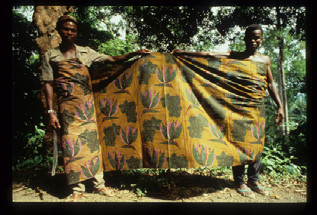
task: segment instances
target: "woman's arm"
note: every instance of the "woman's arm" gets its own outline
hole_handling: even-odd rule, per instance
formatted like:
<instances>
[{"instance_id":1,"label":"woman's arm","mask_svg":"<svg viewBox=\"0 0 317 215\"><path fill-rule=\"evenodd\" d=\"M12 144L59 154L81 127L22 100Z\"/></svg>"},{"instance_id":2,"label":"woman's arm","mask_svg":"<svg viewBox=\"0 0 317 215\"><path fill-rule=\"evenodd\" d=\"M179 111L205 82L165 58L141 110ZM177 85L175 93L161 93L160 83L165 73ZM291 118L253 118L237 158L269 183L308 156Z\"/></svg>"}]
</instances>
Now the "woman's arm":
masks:
<instances>
[{"instance_id":1,"label":"woman's arm","mask_svg":"<svg viewBox=\"0 0 317 215\"><path fill-rule=\"evenodd\" d=\"M276 121L278 126L281 125L284 120L284 115L285 117L284 111L277 88L273 79L273 76L271 70L271 66L270 59L267 55L265 61L267 68L267 76L268 90L271 97L277 106L278 108Z\"/></svg>"},{"instance_id":2,"label":"woman's arm","mask_svg":"<svg viewBox=\"0 0 317 215\"><path fill-rule=\"evenodd\" d=\"M175 49L170 53L177 56L178 55L184 55L196 57L227 57L230 55L230 52L194 52L186 51L178 49Z\"/></svg>"},{"instance_id":3,"label":"woman's arm","mask_svg":"<svg viewBox=\"0 0 317 215\"><path fill-rule=\"evenodd\" d=\"M45 94L46 100L46 102L48 110L53 110L53 83L52 81L50 82L45 82L44 87ZM58 119L54 112L50 112L49 115L49 125L53 127L54 129L59 128L61 127Z\"/></svg>"}]
</instances>

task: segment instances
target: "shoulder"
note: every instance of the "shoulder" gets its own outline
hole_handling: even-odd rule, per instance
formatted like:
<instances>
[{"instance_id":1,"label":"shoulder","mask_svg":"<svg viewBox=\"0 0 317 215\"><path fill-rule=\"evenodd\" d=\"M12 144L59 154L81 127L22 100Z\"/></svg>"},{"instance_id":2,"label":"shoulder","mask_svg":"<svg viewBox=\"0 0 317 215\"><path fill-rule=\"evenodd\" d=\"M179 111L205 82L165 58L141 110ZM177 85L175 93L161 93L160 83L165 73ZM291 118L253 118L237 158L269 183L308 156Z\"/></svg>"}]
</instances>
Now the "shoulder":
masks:
<instances>
[{"instance_id":1,"label":"shoulder","mask_svg":"<svg viewBox=\"0 0 317 215\"><path fill-rule=\"evenodd\" d=\"M49 49L43 54L49 57L52 56L58 55L60 51L59 52L59 47L59 46L52 49Z\"/></svg>"},{"instance_id":2,"label":"shoulder","mask_svg":"<svg viewBox=\"0 0 317 215\"><path fill-rule=\"evenodd\" d=\"M87 53L93 51L90 47L86 46L80 46L75 44L76 50L79 52L84 53L82 52Z\"/></svg>"},{"instance_id":3,"label":"shoulder","mask_svg":"<svg viewBox=\"0 0 317 215\"><path fill-rule=\"evenodd\" d=\"M270 64L270 57L267 55L260 55L262 59L265 64Z\"/></svg>"}]
</instances>

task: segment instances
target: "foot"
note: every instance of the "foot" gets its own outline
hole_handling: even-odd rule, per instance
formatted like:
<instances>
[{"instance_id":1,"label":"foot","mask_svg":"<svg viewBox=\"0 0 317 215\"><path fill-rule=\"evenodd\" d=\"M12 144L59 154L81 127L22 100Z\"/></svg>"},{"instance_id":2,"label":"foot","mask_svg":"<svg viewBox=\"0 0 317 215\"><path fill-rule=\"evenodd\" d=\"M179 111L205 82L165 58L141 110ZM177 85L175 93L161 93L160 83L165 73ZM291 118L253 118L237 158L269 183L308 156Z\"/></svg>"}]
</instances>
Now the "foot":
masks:
<instances>
[{"instance_id":1,"label":"foot","mask_svg":"<svg viewBox=\"0 0 317 215\"><path fill-rule=\"evenodd\" d=\"M266 191L264 186L262 186L257 182L248 182L247 185L249 187L255 192L265 196L268 195L267 191Z\"/></svg>"},{"instance_id":2,"label":"foot","mask_svg":"<svg viewBox=\"0 0 317 215\"><path fill-rule=\"evenodd\" d=\"M95 193L100 193L98 194L104 195L110 197L111 197L115 196L114 192L108 187L104 187L100 189L95 191Z\"/></svg>"},{"instance_id":3,"label":"foot","mask_svg":"<svg viewBox=\"0 0 317 215\"><path fill-rule=\"evenodd\" d=\"M80 198L84 196L84 193L74 193L69 197L67 198L67 202L77 202Z\"/></svg>"},{"instance_id":4,"label":"foot","mask_svg":"<svg viewBox=\"0 0 317 215\"><path fill-rule=\"evenodd\" d=\"M241 184L243 185L238 185L236 188L237 192L241 195L245 197L253 197L253 193L252 193L250 188L245 185L247 184Z\"/></svg>"}]
</instances>

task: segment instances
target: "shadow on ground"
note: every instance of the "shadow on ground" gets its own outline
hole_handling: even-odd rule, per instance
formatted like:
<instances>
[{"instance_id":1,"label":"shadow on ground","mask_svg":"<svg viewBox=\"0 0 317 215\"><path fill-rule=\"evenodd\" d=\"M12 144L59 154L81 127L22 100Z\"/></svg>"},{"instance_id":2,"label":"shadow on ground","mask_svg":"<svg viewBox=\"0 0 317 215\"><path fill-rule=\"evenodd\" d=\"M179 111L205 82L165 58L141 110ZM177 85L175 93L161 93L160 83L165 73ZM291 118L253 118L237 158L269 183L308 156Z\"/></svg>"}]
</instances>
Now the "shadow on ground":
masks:
<instances>
[{"instance_id":1,"label":"shadow on ground","mask_svg":"<svg viewBox=\"0 0 317 215\"><path fill-rule=\"evenodd\" d=\"M199 196L205 193L212 193L227 188L234 189L234 184L232 180L219 178L211 176L205 176L197 174L191 174L186 171L178 172L171 172L168 170L159 174L139 173L128 173L117 171L109 172L105 173L106 186L120 190L127 190L140 196L145 195L150 198L169 200L174 200ZM36 190L41 190L57 198L63 199L72 193L70 186L67 186L67 182L65 174L60 173L53 176L46 172L40 171L33 172L21 172L13 175L13 183L22 184L27 187ZM86 186L86 192L90 193L93 192L92 182L88 180L84 182Z\"/></svg>"}]
</instances>

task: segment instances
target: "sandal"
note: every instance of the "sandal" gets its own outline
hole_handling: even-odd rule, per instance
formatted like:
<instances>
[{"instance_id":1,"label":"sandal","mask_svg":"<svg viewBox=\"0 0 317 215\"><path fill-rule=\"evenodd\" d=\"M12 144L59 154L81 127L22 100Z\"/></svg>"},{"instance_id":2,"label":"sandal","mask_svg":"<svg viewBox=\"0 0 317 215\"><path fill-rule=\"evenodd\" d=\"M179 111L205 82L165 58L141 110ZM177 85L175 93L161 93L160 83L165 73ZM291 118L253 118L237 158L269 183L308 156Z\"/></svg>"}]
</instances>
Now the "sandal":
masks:
<instances>
[{"instance_id":1,"label":"sandal","mask_svg":"<svg viewBox=\"0 0 317 215\"><path fill-rule=\"evenodd\" d=\"M243 185L246 186L245 184L242 185L238 187L238 185L236 189L239 194L245 197L253 197L253 193L252 193L250 188L249 187L243 188L242 187Z\"/></svg>"},{"instance_id":2,"label":"sandal","mask_svg":"<svg viewBox=\"0 0 317 215\"><path fill-rule=\"evenodd\" d=\"M256 183L247 183L247 186L251 188L251 190L255 192L265 196L268 195L267 191L266 191L264 186L260 186Z\"/></svg>"},{"instance_id":3,"label":"sandal","mask_svg":"<svg viewBox=\"0 0 317 215\"><path fill-rule=\"evenodd\" d=\"M73 193L72 195L67 198L66 202L78 202L78 200L84 196L84 193L79 194L81 193Z\"/></svg>"},{"instance_id":4,"label":"sandal","mask_svg":"<svg viewBox=\"0 0 317 215\"><path fill-rule=\"evenodd\" d=\"M109 196L107 197L111 197L115 196L114 192L108 187L104 187L98 190L94 191L94 193L98 193L102 195Z\"/></svg>"}]
</instances>

